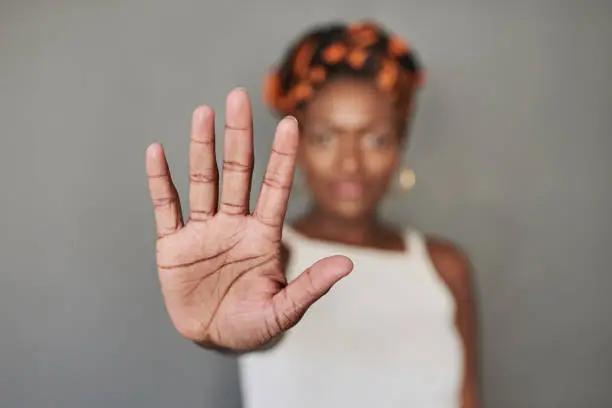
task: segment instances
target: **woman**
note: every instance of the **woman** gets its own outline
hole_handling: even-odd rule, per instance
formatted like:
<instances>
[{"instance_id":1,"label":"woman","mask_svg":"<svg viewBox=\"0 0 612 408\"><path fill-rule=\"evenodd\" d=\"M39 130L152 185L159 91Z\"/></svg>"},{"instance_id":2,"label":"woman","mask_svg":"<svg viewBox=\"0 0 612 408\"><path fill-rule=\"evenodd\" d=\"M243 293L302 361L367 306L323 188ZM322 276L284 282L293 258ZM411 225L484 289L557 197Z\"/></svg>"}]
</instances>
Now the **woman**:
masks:
<instances>
[{"instance_id":1,"label":"woman","mask_svg":"<svg viewBox=\"0 0 612 408\"><path fill-rule=\"evenodd\" d=\"M194 114L190 160L190 222L183 226L177 197L161 147L153 144L148 151L147 165L158 230L157 256L162 289L169 313L179 333L205 347L238 351L260 351L241 355L240 366L246 408L309 407L477 407L475 321L467 258L450 243L425 237L414 231L402 232L377 220L376 209L391 182L399 162L422 73L414 55L403 42L373 23L327 26L310 31L289 50L278 70L270 75L264 91L270 108L286 118L279 123L258 203L250 214L248 200L253 159L250 106L245 91L237 90L228 95L221 199L217 207L217 173L214 153L213 114L209 107L199 108ZM290 225L282 227L295 161L301 168L314 201L311 210ZM327 296L320 298L354 267L353 272ZM301 130L298 145L297 122Z\"/></svg>"}]
</instances>

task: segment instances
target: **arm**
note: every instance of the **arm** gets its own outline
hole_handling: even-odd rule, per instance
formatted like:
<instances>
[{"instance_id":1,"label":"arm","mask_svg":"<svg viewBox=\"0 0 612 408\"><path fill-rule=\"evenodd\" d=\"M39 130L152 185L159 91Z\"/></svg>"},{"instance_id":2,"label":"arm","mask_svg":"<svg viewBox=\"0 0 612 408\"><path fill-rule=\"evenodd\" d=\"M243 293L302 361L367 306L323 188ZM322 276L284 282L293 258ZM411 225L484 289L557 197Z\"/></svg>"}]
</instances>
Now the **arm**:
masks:
<instances>
[{"instance_id":1,"label":"arm","mask_svg":"<svg viewBox=\"0 0 612 408\"><path fill-rule=\"evenodd\" d=\"M471 267L468 258L459 250L451 244L440 241L432 240L428 242L428 248L432 261L440 276L445 282L455 298L457 307L456 316L456 324L463 342L465 361L465 368L462 389L462 408L479 408L478 390L477 355L476 322L476 309L470 274Z\"/></svg>"}]
</instances>

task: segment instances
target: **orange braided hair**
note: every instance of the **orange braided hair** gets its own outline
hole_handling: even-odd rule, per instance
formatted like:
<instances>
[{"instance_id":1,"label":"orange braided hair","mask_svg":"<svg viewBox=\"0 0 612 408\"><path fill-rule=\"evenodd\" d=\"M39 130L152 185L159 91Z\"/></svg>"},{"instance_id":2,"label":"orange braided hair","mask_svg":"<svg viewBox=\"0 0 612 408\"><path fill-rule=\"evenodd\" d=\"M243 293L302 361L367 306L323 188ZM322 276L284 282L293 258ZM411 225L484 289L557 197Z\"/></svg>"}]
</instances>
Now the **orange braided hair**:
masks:
<instances>
[{"instance_id":1,"label":"orange braided hair","mask_svg":"<svg viewBox=\"0 0 612 408\"><path fill-rule=\"evenodd\" d=\"M265 81L263 91L264 101L271 110L280 115L292 114L305 105L326 82L334 77L350 75L372 79L380 90L392 93L402 114L406 117L410 114L410 104L412 93L423 85L423 73L415 54L399 37L389 33L377 24L365 21L348 25L336 24L312 30L301 38L287 53L279 67L268 74Z\"/></svg>"}]
</instances>

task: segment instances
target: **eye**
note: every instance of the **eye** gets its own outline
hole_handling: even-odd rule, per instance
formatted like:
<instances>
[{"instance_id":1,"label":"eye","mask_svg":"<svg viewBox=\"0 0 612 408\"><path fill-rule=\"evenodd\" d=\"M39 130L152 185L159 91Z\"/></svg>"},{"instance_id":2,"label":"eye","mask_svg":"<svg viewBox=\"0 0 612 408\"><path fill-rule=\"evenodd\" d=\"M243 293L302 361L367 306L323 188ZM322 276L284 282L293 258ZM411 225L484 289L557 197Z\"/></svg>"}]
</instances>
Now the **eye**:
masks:
<instances>
[{"instance_id":1,"label":"eye","mask_svg":"<svg viewBox=\"0 0 612 408\"><path fill-rule=\"evenodd\" d=\"M371 149L384 149L390 147L394 145L394 139L392 135L386 134L370 134L363 137L362 142L365 147Z\"/></svg>"},{"instance_id":2,"label":"eye","mask_svg":"<svg viewBox=\"0 0 612 408\"><path fill-rule=\"evenodd\" d=\"M333 140L333 136L329 134L325 133L317 133L312 136L311 141L315 145L323 147L327 146L331 144Z\"/></svg>"}]
</instances>

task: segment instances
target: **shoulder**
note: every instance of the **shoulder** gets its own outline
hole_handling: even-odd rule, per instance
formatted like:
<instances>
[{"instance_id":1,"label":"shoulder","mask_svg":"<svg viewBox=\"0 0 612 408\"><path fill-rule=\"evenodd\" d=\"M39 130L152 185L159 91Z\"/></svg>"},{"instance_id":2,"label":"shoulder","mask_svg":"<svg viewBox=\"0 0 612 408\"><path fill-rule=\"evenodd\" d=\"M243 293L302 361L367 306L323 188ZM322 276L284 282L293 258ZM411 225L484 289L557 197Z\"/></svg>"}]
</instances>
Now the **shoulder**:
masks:
<instances>
[{"instance_id":1,"label":"shoulder","mask_svg":"<svg viewBox=\"0 0 612 408\"><path fill-rule=\"evenodd\" d=\"M455 295L462 293L468 290L470 285L471 264L469 259L465 252L456 245L449 241L440 238L428 237L426 241L426 246L431 260L439 275Z\"/></svg>"}]
</instances>

